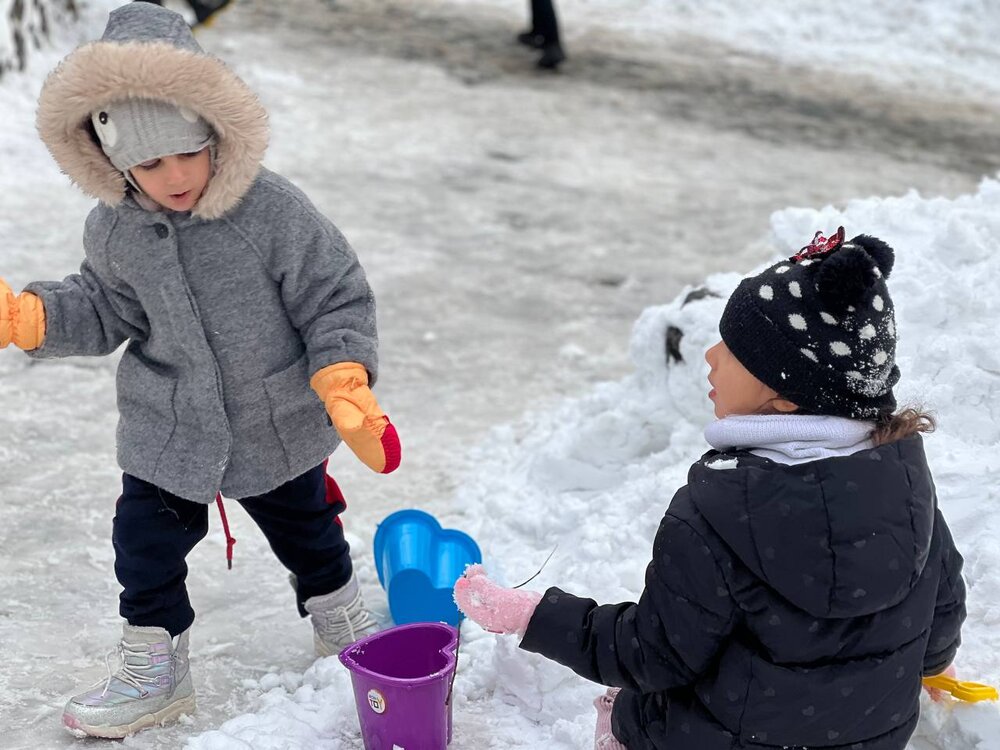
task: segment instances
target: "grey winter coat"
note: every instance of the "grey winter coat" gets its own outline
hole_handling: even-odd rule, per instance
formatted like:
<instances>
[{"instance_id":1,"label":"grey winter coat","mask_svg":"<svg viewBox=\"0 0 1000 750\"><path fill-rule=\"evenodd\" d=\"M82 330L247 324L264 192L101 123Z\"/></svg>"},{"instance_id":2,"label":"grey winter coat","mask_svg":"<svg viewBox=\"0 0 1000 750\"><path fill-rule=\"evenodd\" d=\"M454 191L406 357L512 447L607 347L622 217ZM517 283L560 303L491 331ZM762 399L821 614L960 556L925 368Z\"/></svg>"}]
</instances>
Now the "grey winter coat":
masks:
<instances>
[{"instance_id":1,"label":"grey winter coat","mask_svg":"<svg viewBox=\"0 0 1000 750\"><path fill-rule=\"evenodd\" d=\"M50 75L40 100L38 129L61 167L87 192L102 200L87 218L81 272L58 282L37 282L26 287L43 300L48 325L42 347L30 353L38 358L107 354L129 341L118 368L118 462L124 471L192 501L211 503L217 491L232 497L247 497L271 490L323 461L339 441L308 381L312 374L328 365L349 360L365 365L373 382L378 368L374 299L356 256L338 230L289 181L259 166L267 141L266 116L252 92L219 61L203 54L180 17L148 3L132 3L113 11L103 39L76 50ZM164 99L199 112L215 129L218 139L214 174L201 200L190 213L146 211L129 195L122 175L114 169L88 131L90 112L122 95L122 80L132 95Z\"/></svg>"}]
</instances>

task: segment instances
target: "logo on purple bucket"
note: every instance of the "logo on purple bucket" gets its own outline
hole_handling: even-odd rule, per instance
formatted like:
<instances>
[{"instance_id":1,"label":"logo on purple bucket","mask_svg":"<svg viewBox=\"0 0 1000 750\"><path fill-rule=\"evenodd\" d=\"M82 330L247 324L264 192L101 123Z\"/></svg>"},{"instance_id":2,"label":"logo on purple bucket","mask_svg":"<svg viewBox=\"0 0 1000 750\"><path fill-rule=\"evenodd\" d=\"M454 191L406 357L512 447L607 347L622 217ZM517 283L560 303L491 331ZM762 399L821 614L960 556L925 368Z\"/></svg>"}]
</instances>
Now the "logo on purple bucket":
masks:
<instances>
[{"instance_id":1,"label":"logo on purple bucket","mask_svg":"<svg viewBox=\"0 0 1000 750\"><path fill-rule=\"evenodd\" d=\"M375 689L372 689L368 691L367 697L369 705L374 712L381 715L385 712L387 707L385 698L381 692Z\"/></svg>"}]
</instances>

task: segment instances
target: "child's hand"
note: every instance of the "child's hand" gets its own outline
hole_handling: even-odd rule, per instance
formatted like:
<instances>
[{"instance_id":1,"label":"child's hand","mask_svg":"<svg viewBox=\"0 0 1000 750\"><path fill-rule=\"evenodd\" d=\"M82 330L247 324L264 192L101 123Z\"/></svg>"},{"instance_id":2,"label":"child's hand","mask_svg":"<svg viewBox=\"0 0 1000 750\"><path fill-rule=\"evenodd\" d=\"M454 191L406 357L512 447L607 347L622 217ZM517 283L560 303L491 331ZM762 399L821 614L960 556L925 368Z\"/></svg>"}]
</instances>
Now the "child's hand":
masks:
<instances>
[{"instance_id":1,"label":"child's hand","mask_svg":"<svg viewBox=\"0 0 1000 750\"><path fill-rule=\"evenodd\" d=\"M501 587L489 579L481 565L476 564L468 567L463 575L456 583L454 589L454 599L459 608L464 614L490 632L523 636L533 613L542 596L538 592Z\"/></svg>"},{"instance_id":2,"label":"child's hand","mask_svg":"<svg viewBox=\"0 0 1000 750\"><path fill-rule=\"evenodd\" d=\"M41 345L45 332L45 317L43 304L37 296L27 291L15 296L4 280L0 278L0 350L12 343L25 351L34 349Z\"/></svg>"},{"instance_id":3,"label":"child's hand","mask_svg":"<svg viewBox=\"0 0 1000 750\"><path fill-rule=\"evenodd\" d=\"M944 697L946 693L942 689L924 686L924 688L927 692L932 700L939 703ZM956 669L954 665L950 665L942 674L951 677L956 677L957 675Z\"/></svg>"},{"instance_id":4,"label":"child's hand","mask_svg":"<svg viewBox=\"0 0 1000 750\"><path fill-rule=\"evenodd\" d=\"M364 367L358 363L344 362L325 367L312 377L311 385L323 402L333 424L344 441L364 464L378 473L390 473L399 466L401 455L401 447L395 428L382 411L368 385L368 375Z\"/></svg>"}]
</instances>

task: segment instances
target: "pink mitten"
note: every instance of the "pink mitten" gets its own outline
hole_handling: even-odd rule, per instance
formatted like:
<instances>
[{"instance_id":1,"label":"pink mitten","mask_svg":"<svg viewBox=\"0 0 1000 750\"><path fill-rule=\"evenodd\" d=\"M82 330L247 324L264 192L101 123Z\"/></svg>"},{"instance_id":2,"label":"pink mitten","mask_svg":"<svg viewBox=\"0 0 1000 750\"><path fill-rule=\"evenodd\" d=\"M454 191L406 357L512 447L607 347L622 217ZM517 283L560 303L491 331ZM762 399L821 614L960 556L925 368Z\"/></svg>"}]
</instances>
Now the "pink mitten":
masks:
<instances>
[{"instance_id":1,"label":"pink mitten","mask_svg":"<svg viewBox=\"0 0 1000 750\"><path fill-rule=\"evenodd\" d=\"M454 599L459 608L464 614L487 630L496 633L524 635L531 617L542 596L539 592L506 588L498 585L489 579L480 564L468 566L462 578L459 578L454 587Z\"/></svg>"},{"instance_id":2,"label":"pink mitten","mask_svg":"<svg viewBox=\"0 0 1000 750\"><path fill-rule=\"evenodd\" d=\"M612 713L614 701L620 691L620 688L609 688L605 694L600 696L594 701L594 705L597 710L597 719L595 733L595 750L627 750L615 737L612 731Z\"/></svg>"}]
</instances>

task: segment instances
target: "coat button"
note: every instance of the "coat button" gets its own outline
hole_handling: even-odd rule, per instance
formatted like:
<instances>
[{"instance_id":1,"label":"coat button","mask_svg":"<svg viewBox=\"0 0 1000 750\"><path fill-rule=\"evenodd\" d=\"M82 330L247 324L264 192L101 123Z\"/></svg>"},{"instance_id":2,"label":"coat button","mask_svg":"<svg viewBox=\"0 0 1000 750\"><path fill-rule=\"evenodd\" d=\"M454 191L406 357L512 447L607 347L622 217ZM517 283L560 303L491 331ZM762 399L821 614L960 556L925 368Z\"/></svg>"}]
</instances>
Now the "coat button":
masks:
<instances>
[{"instance_id":1,"label":"coat button","mask_svg":"<svg viewBox=\"0 0 1000 750\"><path fill-rule=\"evenodd\" d=\"M154 229L158 237L162 239L168 237L169 233L169 229L165 224L161 223L154 224Z\"/></svg>"}]
</instances>

